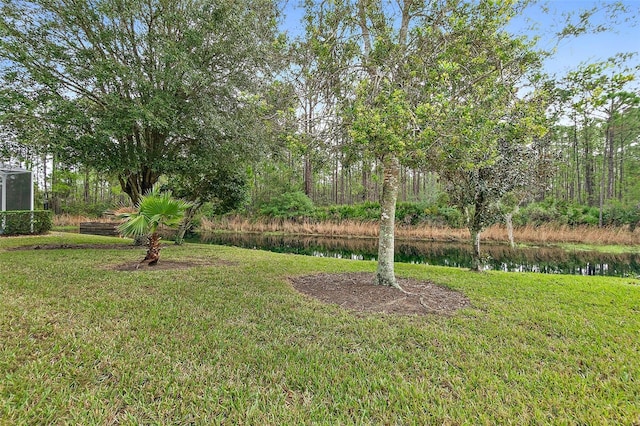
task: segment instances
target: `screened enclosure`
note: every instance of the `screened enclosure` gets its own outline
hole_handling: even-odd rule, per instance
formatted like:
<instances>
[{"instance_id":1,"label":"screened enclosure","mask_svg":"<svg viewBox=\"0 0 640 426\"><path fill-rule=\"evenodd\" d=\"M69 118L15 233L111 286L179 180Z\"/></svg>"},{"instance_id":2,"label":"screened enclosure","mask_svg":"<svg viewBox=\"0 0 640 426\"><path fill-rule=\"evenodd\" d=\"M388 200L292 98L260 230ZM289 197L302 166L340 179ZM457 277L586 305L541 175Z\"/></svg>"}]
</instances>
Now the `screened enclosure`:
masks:
<instances>
[{"instance_id":1,"label":"screened enclosure","mask_svg":"<svg viewBox=\"0 0 640 426\"><path fill-rule=\"evenodd\" d=\"M0 164L0 211L33 210L33 177L32 172L21 168Z\"/></svg>"}]
</instances>

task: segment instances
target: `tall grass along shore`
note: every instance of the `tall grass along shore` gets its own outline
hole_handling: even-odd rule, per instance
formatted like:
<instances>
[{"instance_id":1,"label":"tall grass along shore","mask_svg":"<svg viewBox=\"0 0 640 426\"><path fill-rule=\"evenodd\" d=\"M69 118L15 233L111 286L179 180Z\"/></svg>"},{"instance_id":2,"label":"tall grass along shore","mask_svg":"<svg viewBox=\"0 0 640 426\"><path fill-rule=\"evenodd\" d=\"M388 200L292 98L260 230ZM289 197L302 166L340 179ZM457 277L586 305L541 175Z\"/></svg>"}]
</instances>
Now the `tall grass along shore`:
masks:
<instances>
[{"instance_id":1,"label":"tall grass along shore","mask_svg":"<svg viewBox=\"0 0 640 426\"><path fill-rule=\"evenodd\" d=\"M226 217L214 220L202 219L199 230L203 232L214 232L219 231L273 233L280 232L290 234L309 234L333 236L349 236L378 237L379 224L374 221L356 221L346 220L338 222L325 222L295 221L276 219L253 220L240 217ZM640 241L640 229L631 231L625 227L615 227L599 228L592 226L544 225L536 226L529 225L514 228L514 238L515 242L540 244L573 243L604 245L638 245ZM468 241L470 237L467 228L455 228L440 226L420 226L400 225L396 227L396 238L438 241ZM483 241L508 242L508 233L503 225L495 225L482 232Z\"/></svg>"},{"instance_id":2,"label":"tall grass along shore","mask_svg":"<svg viewBox=\"0 0 640 426\"><path fill-rule=\"evenodd\" d=\"M276 219L265 219L257 220L234 216L212 220L202 217L196 230L203 233L221 231L294 234L339 236L378 237L379 226L376 221L360 221L352 220L313 222ZM514 228L514 239L516 243L543 244L579 244L632 246L640 244L640 229L630 230L626 227L612 227L598 228L594 226L542 225L528 225ZM470 237L467 228L454 228L443 226L413 225L397 225L396 230L396 237L402 239L415 239L433 241L468 241ZM99 221L104 222L113 222L114 218L102 218L98 219L72 215L56 215L53 220L53 224L56 229L72 230L77 228L81 222ZM482 241L505 243L509 241L506 228L502 225L493 225L482 233Z\"/></svg>"}]
</instances>

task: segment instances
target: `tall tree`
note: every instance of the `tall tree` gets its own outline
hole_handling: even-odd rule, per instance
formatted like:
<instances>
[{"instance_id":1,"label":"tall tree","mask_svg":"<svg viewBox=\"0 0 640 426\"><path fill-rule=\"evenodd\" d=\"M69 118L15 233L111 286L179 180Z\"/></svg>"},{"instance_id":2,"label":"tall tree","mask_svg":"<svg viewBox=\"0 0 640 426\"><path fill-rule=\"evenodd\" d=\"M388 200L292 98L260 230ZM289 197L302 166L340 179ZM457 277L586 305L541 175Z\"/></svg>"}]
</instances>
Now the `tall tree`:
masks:
<instances>
[{"instance_id":1,"label":"tall tree","mask_svg":"<svg viewBox=\"0 0 640 426\"><path fill-rule=\"evenodd\" d=\"M381 83L385 88L372 90L376 94L371 98L370 82L365 80L359 89L359 95L352 111L354 116L351 133L354 141L360 148L373 154L383 165L383 179L381 201L381 212L376 280L377 284L398 287L395 277L394 267L395 212L399 186L400 170L400 156L404 156L411 147L415 125L414 114L402 90L396 89L388 82Z\"/></svg>"},{"instance_id":2,"label":"tall tree","mask_svg":"<svg viewBox=\"0 0 640 426\"><path fill-rule=\"evenodd\" d=\"M431 162L450 186L453 199L466 216L474 251L474 269L480 269L480 235L483 229L497 220L501 198L510 192L524 186L523 179L531 176L530 148L533 138L544 133L546 103L544 93L535 91L541 57L528 39L511 35L505 27L519 6L516 2L480 2L479 7L466 6L466 10L459 11L454 29L466 36L469 42L452 45L438 63L437 89L421 103L418 111L424 136L436 160Z\"/></svg>"},{"instance_id":3,"label":"tall tree","mask_svg":"<svg viewBox=\"0 0 640 426\"><path fill-rule=\"evenodd\" d=\"M5 1L0 6L0 56L5 59L0 65L2 78L21 82L16 88L24 93L45 92L55 99L52 106L59 122L73 124L78 132L71 137L60 138L59 144L66 156L83 160L84 164L116 175L123 189L135 203L149 190L178 156L189 157L191 144L203 135L202 128L208 128L224 134L229 127L238 127L236 111L254 107L257 94L271 74L270 67L276 40L277 11L272 0L257 0L250 3L231 0L135 0L124 2L118 0L72 1L57 0Z\"/></svg>"},{"instance_id":4,"label":"tall tree","mask_svg":"<svg viewBox=\"0 0 640 426\"><path fill-rule=\"evenodd\" d=\"M436 16L430 8L440 6L413 0L398 1L396 10L380 1L357 0L352 6L353 31L361 40L361 49L358 65L362 71L362 81L358 86L352 110L352 137L360 149L369 153L382 163L383 173L380 225L376 284L398 287L394 272L395 232L395 209L398 196L401 160L411 152L416 152L414 131L416 127L413 121L414 114L404 86L410 83L408 64L410 45L409 35L412 19L420 19L421 14Z\"/></svg>"},{"instance_id":5,"label":"tall tree","mask_svg":"<svg viewBox=\"0 0 640 426\"><path fill-rule=\"evenodd\" d=\"M565 110L564 118L569 118L573 124L570 132L573 136L573 167L576 171L574 177L577 182L570 187L577 186L577 200L582 202L581 189L584 189L587 203L592 206L598 204L600 211L600 225L602 225L602 217L604 202L613 198L616 178L619 174L617 170L616 157L619 152L624 152L625 146L616 147L618 124L625 112L637 106L640 100L637 90L634 86L637 69L631 69L625 65L631 55L616 55L604 61L581 65L575 70L568 73L560 83L559 91ZM597 186L598 170L600 184Z\"/></svg>"},{"instance_id":6,"label":"tall tree","mask_svg":"<svg viewBox=\"0 0 640 426\"><path fill-rule=\"evenodd\" d=\"M426 1L420 0L402 0L395 2L368 0L344 0L329 3L333 11L342 15L342 24L349 29L346 33L356 40L359 48L349 72L360 80L354 94L344 102L348 107L346 116L351 126L352 149L364 152L378 160L383 168L377 284L397 286L393 267L395 206L398 195L401 165L426 164L434 167L433 162L426 161L428 148L433 145L457 145L460 165L481 157L473 153L496 150L498 138L492 134L500 113L493 113L490 118L483 118L473 111L490 112L486 105L497 106L506 99L505 93L513 97L513 79L521 77L520 67L533 61L533 55L526 43L509 36L505 29L510 17L518 13L526 2L467 2L459 0ZM468 137L471 130L479 130L484 133ZM464 110L467 115L461 118L458 114ZM461 137L450 138L452 132Z\"/></svg>"}]
</instances>

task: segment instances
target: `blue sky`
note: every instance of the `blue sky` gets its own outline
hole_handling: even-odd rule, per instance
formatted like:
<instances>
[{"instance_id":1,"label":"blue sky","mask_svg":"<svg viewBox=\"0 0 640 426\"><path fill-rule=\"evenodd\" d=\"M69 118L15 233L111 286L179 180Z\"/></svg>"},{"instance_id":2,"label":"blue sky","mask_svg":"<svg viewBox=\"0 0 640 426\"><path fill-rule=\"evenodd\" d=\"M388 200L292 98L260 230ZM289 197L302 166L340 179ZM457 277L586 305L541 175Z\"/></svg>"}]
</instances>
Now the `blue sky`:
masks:
<instances>
[{"instance_id":1,"label":"blue sky","mask_svg":"<svg viewBox=\"0 0 640 426\"><path fill-rule=\"evenodd\" d=\"M631 13L627 20L619 16L618 22L609 19L603 10L593 15L593 22L597 24L604 24L611 27L610 31L594 34L587 34L561 41L556 47L556 53L546 61L545 66L548 72L563 74L568 70L574 68L583 62L589 63L604 60L618 53L640 52L640 0L626 0L621 1ZM614 3L590 0L552 0L541 4L545 4L549 11L544 11L540 5L533 6L528 9L525 17L520 17L514 22L514 26L526 32L526 28L535 24L536 30L529 33L541 36L540 45L543 49L556 46L554 34L565 25L565 14L595 7L604 3L609 4ZM634 57L629 64L640 64L640 57Z\"/></svg>"},{"instance_id":2,"label":"blue sky","mask_svg":"<svg viewBox=\"0 0 640 426\"><path fill-rule=\"evenodd\" d=\"M567 39L556 45L553 35L565 25L565 14L592 8L600 4L611 4L611 1L584 0L547 0L528 8L525 15L514 20L511 26L515 32L541 36L540 47L547 49L556 47L556 53L544 63L548 73L562 75L584 62L593 62L607 59L617 53L640 52L640 0L622 0L623 4L634 13L635 18L627 22L611 22L602 11L593 16L593 21L598 24L603 23L612 27L612 31ZM288 0L285 12L286 16L283 26L291 35L300 34L303 30L300 20L302 11L298 6L300 0ZM630 63L634 65L640 64L640 57L636 57ZM531 26L535 27L534 31L529 30ZM544 5L548 10L542 10Z\"/></svg>"}]
</instances>

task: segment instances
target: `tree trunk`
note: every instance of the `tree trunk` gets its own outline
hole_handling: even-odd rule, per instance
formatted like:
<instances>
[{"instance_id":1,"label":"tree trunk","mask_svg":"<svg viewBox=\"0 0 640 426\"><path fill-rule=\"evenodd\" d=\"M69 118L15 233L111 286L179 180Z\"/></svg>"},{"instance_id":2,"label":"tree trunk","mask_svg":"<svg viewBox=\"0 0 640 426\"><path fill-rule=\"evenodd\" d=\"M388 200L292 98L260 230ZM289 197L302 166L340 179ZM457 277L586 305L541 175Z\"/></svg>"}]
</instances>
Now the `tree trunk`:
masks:
<instances>
[{"instance_id":1,"label":"tree trunk","mask_svg":"<svg viewBox=\"0 0 640 426\"><path fill-rule=\"evenodd\" d=\"M607 128L606 137L606 143L607 145L605 151L607 155L607 167L608 171L607 176L607 187L606 198L611 200L614 196L615 168L614 154L615 156L614 131L614 127L612 123L610 123Z\"/></svg>"},{"instance_id":2,"label":"tree trunk","mask_svg":"<svg viewBox=\"0 0 640 426\"><path fill-rule=\"evenodd\" d=\"M47 155L46 150L42 157L43 171L43 185L44 192L43 209L45 210L49 210L50 206L49 205L49 191L47 181Z\"/></svg>"},{"instance_id":3,"label":"tree trunk","mask_svg":"<svg viewBox=\"0 0 640 426\"><path fill-rule=\"evenodd\" d=\"M90 203L90 171L88 167L85 167L84 179L83 186L83 201L86 205Z\"/></svg>"},{"instance_id":4,"label":"tree trunk","mask_svg":"<svg viewBox=\"0 0 640 426\"><path fill-rule=\"evenodd\" d=\"M408 171L406 167L402 167L401 170L401 177L402 197L402 201L406 202L407 200L407 189Z\"/></svg>"},{"instance_id":5,"label":"tree trunk","mask_svg":"<svg viewBox=\"0 0 640 426\"><path fill-rule=\"evenodd\" d=\"M369 179L368 179L370 172L367 162L363 160L362 165L362 200L364 202L369 201Z\"/></svg>"},{"instance_id":6,"label":"tree trunk","mask_svg":"<svg viewBox=\"0 0 640 426\"><path fill-rule=\"evenodd\" d=\"M587 203L592 208L595 204L595 181L594 177L595 171L594 159L592 154L591 139L589 128L584 129L584 148L583 152L585 169L584 173L585 183L584 181Z\"/></svg>"},{"instance_id":7,"label":"tree trunk","mask_svg":"<svg viewBox=\"0 0 640 426\"><path fill-rule=\"evenodd\" d=\"M472 251L472 261L471 270L479 272L483 271L482 270L482 264L480 254L480 238L481 230L476 228L472 226L469 229L471 236L473 250Z\"/></svg>"},{"instance_id":8,"label":"tree trunk","mask_svg":"<svg viewBox=\"0 0 640 426\"><path fill-rule=\"evenodd\" d=\"M313 194L313 176L312 163L310 158L310 154L307 154L304 159L304 192L308 197L312 198Z\"/></svg>"},{"instance_id":9,"label":"tree trunk","mask_svg":"<svg viewBox=\"0 0 640 426\"><path fill-rule=\"evenodd\" d=\"M118 179L122 189L130 198L134 206L137 205L141 197L153 188L153 185L157 183L159 176L159 174L145 167L144 167L142 171L138 173L130 173L126 175L119 175Z\"/></svg>"},{"instance_id":10,"label":"tree trunk","mask_svg":"<svg viewBox=\"0 0 640 426\"><path fill-rule=\"evenodd\" d=\"M624 146L624 142L625 141L621 140L619 155L619 160L618 183L618 201L622 202L623 200L624 176L625 178L624 171L624 157L625 153Z\"/></svg>"},{"instance_id":11,"label":"tree trunk","mask_svg":"<svg viewBox=\"0 0 640 426\"><path fill-rule=\"evenodd\" d=\"M599 200L599 227L602 228L603 226L603 214L605 194L605 162L607 161L606 154L603 158L600 187ZM607 150L605 145L605 154Z\"/></svg>"},{"instance_id":12,"label":"tree trunk","mask_svg":"<svg viewBox=\"0 0 640 426\"><path fill-rule=\"evenodd\" d=\"M175 245L182 245L183 243L186 232L191 226L191 224L197 212L201 207L203 203L199 201L195 203L185 211L183 218L179 225L175 239Z\"/></svg>"},{"instance_id":13,"label":"tree trunk","mask_svg":"<svg viewBox=\"0 0 640 426\"><path fill-rule=\"evenodd\" d=\"M572 183L571 194L571 201L577 200L578 204L582 204L581 193L581 181L580 164L580 160L578 144L578 137L577 132L578 126L577 121L578 120L574 119L573 134L573 144L574 164L575 170L574 183ZM575 194L574 191L574 186L575 188Z\"/></svg>"},{"instance_id":14,"label":"tree trunk","mask_svg":"<svg viewBox=\"0 0 640 426\"><path fill-rule=\"evenodd\" d=\"M513 212L512 212L505 214L505 220L510 246L511 248L515 248L515 245L513 231ZM479 245L479 240L478 243Z\"/></svg>"},{"instance_id":15,"label":"tree trunk","mask_svg":"<svg viewBox=\"0 0 640 426\"><path fill-rule=\"evenodd\" d=\"M376 277L376 284L400 288L395 278L394 267L394 246L395 210L399 187L399 176L400 166L398 158L393 156L384 160L384 175L381 204L381 212L378 253L378 261Z\"/></svg>"},{"instance_id":16,"label":"tree trunk","mask_svg":"<svg viewBox=\"0 0 640 426\"><path fill-rule=\"evenodd\" d=\"M157 232L153 232L149 237L147 245L148 247L147 253L145 257L139 264L148 263L149 266L153 266L157 264L159 260L159 254L161 249L160 242L161 238Z\"/></svg>"}]
</instances>

